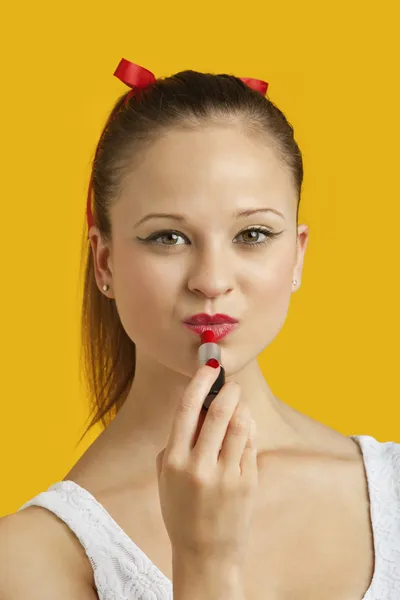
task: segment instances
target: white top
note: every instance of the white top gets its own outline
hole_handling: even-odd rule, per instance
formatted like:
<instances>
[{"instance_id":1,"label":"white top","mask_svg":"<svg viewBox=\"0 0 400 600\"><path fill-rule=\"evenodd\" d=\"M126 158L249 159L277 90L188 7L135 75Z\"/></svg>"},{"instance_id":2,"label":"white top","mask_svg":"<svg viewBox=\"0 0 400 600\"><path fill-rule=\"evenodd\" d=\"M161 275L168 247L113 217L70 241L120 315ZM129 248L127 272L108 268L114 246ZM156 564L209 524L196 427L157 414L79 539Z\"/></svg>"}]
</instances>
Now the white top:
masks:
<instances>
[{"instance_id":1,"label":"white top","mask_svg":"<svg viewBox=\"0 0 400 600\"><path fill-rule=\"evenodd\" d=\"M43 507L51 511L67 524L81 542L92 565L99 600L173 600L172 582L154 565L150 559L119 526L105 509L88 491L71 481L60 481L50 486L47 491L41 493L23 505L19 510L34 505ZM393 442L379 442L370 435L349 436L359 443L362 451L367 479L370 501L370 512L374 538L375 564L371 585L362 600L400 600L400 444Z\"/></svg>"}]
</instances>

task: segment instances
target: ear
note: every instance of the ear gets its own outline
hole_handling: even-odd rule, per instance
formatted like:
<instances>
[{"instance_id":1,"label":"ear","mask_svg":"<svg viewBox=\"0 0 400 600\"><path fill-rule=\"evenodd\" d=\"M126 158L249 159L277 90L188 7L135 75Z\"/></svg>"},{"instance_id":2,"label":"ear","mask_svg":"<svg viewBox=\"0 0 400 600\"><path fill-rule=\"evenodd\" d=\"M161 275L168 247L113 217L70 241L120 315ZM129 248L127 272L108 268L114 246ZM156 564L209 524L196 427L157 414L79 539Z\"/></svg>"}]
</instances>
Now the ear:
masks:
<instances>
[{"instance_id":1,"label":"ear","mask_svg":"<svg viewBox=\"0 0 400 600\"><path fill-rule=\"evenodd\" d=\"M296 261L295 267L293 273L293 279L296 279L298 283L296 287L296 291L300 287L305 255L306 250L309 238L309 229L307 225L303 224L298 226L297 240Z\"/></svg>"},{"instance_id":2,"label":"ear","mask_svg":"<svg viewBox=\"0 0 400 600\"><path fill-rule=\"evenodd\" d=\"M97 285L103 295L102 287L104 283L108 283L112 289L113 273L111 267L112 261L109 245L104 241L100 231L96 226L92 226L89 232L89 237L93 256L94 272ZM112 297L109 292L108 297Z\"/></svg>"}]
</instances>

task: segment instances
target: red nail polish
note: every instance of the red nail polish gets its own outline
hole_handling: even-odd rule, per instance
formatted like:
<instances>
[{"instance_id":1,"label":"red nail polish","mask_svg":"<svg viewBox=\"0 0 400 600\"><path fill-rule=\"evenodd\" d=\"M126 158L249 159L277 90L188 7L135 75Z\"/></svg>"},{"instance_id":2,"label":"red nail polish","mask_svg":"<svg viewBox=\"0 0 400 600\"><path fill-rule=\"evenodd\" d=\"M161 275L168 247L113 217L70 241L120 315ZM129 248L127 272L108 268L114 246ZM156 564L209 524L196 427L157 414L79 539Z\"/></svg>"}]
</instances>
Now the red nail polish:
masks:
<instances>
[{"instance_id":1,"label":"red nail polish","mask_svg":"<svg viewBox=\"0 0 400 600\"><path fill-rule=\"evenodd\" d=\"M213 357L206 362L206 366L207 365L214 368L218 368L220 365L219 361Z\"/></svg>"}]
</instances>

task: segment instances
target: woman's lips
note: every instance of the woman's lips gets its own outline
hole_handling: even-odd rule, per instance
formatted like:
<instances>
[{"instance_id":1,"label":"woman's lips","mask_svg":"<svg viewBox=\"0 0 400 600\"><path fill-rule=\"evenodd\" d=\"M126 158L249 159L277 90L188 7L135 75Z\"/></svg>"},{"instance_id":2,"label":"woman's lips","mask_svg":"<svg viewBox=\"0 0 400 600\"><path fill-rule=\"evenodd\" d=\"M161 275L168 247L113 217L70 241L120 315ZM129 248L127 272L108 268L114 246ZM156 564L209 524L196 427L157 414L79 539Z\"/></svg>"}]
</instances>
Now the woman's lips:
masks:
<instances>
[{"instance_id":1,"label":"woman's lips","mask_svg":"<svg viewBox=\"0 0 400 600\"><path fill-rule=\"evenodd\" d=\"M183 323L184 326L194 332L200 336L206 330L210 330L214 332L215 336L215 341L218 341L227 335L237 327L239 323L225 323L202 325L192 325L194 324Z\"/></svg>"}]
</instances>

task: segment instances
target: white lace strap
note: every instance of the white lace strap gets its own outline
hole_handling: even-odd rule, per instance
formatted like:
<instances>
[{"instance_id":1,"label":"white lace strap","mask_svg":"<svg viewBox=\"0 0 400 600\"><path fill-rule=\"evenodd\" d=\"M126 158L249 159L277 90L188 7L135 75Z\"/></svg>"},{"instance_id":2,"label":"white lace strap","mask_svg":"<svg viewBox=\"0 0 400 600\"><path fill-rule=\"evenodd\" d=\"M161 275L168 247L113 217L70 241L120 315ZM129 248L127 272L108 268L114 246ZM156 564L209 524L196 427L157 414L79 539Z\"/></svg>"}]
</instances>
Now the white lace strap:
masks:
<instances>
[{"instance_id":1,"label":"white lace strap","mask_svg":"<svg viewBox=\"0 0 400 600\"><path fill-rule=\"evenodd\" d=\"M66 523L80 541L93 568L95 583L100 600L172 600L172 583L151 561L147 556L124 532L105 509L89 492L72 481L60 481L49 487L47 491L41 493L23 505L19 510L35 505L45 508L53 513Z\"/></svg>"},{"instance_id":2,"label":"white lace strap","mask_svg":"<svg viewBox=\"0 0 400 600\"><path fill-rule=\"evenodd\" d=\"M370 513L372 522L374 538L375 564L371 585L362 600L398 600L400 596L400 445L394 442L380 442L371 436L367 435L349 436L357 439L362 450L366 472L370 502Z\"/></svg>"}]
</instances>

